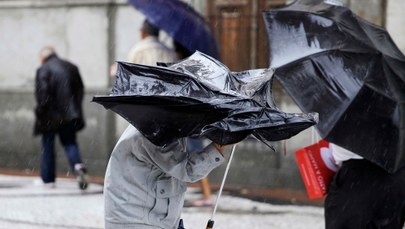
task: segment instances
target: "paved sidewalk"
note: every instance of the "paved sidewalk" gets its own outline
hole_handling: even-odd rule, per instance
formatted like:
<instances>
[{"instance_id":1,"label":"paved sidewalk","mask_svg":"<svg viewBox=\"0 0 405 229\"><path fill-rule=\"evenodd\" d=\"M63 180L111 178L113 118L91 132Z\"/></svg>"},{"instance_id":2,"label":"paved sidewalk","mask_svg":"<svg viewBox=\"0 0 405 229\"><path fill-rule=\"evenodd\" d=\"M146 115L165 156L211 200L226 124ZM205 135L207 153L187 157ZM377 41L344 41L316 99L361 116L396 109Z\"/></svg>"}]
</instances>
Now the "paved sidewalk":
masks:
<instances>
[{"instance_id":1,"label":"paved sidewalk","mask_svg":"<svg viewBox=\"0 0 405 229\"><path fill-rule=\"evenodd\" d=\"M33 177L5 175L0 175L0 229L76 229L103 229L103 206L102 185L91 183L86 191L79 190L75 180L64 178L57 179L56 188L49 188L42 186L38 177ZM213 229L262 229L266 228L285 229L319 229L323 228L323 210L319 207L314 207L287 205L274 205L231 196L224 192L220 200L218 209L214 218L215 224ZM212 208L185 208L182 215L186 229L205 229L207 221L211 218ZM190 188L186 194L186 200L200 197L195 188Z\"/></svg>"}]
</instances>

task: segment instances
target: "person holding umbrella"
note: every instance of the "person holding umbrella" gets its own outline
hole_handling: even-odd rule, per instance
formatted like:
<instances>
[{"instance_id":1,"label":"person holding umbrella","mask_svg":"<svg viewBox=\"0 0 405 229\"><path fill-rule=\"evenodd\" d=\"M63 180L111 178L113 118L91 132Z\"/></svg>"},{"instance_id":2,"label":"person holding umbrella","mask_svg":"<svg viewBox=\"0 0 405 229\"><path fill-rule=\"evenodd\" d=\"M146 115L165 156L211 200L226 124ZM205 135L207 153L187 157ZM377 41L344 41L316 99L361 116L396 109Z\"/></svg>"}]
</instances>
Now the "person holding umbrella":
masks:
<instances>
[{"instance_id":1,"label":"person holding umbrella","mask_svg":"<svg viewBox=\"0 0 405 229\"><path fill-rule=\"evenodd\" d=\"M333 155L336 161L342 164L331 185L325 201L325 217L326 229L355 228L379 228L402 229L405 221L405 124L405 56L397 47L386 29L368 22L356 15L337 1L315 0L297 0L288 6L264 12L264 17L269 40L270 56L270 67L275 69L274 75L303 112L314 111L319 113L320 119L317 128L321 137L332 143Z\"/></svg>"},{"instance_id":2,"label":"person holding umbrella","mask_svg":"<svg viewBox=\"0 0 405 229\"><path fill-rule=\"evenodd\" d=\"M184 195L187 188L187 183L205 179L209 172L221 165L224 160L224 147L214 143L209 144L205 147L194 148L190 154L189 138L182 138L164 146L158 146L152 143L130 124L118 141L113 151L107 167L104 185L105 211L105 229L111 229L132 227L148 229L152 228L183 229L184 226L180 216L184 203ZM169 62L186 57L185 48L176 44L177 58Z\"/></svg>"},{"instance_id":3,"label":"person holding umbrella","mask_svg":"<svg viewBox=\"0 0 405 229\"><path fill-rule=\"evenodd\" d=\"M170 229L179 227L180 216L184 201L184 196L187 186L186 182L195 182L204 177L212 170L222 164L225 158L222 154L224 148L214 143L209 144L199 153L187 154L185 138L180 139L164 146L156 146L147 139L134 127L130 125L121 136L114 148L107 167L104 186L105 208L105 229L134 228L161 228Z\"/></svg>"}]
</instances>

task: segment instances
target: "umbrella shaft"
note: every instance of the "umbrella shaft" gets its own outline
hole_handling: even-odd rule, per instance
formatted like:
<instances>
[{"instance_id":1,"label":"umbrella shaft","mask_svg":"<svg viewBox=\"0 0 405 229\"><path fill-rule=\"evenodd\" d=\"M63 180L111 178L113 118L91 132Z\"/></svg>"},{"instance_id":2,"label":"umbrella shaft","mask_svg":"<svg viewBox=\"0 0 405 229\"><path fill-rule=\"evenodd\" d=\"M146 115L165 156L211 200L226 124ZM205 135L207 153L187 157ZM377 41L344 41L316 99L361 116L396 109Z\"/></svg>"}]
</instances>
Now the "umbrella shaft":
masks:
<instances>
[{"instance_id":1,"label":"umbrella shaft","mask_svg":"<svg viewBox=\"0 0 405 229\"><path fill-rule=\"evenodd\" d=\"M218 205L220 197L222 193L223 187L225 183L225 182L230 166L235 151L236 145L237 144L233 145L232 151L230 156L229 161L226 168L223 178L219 191L216 201L214 209L212 213L211 220L208 222L212 221L212 225L213 223L214 215L215 215ZM207 229L208 229L208 225L207 224Z\"/></svg>"}]
</instances>

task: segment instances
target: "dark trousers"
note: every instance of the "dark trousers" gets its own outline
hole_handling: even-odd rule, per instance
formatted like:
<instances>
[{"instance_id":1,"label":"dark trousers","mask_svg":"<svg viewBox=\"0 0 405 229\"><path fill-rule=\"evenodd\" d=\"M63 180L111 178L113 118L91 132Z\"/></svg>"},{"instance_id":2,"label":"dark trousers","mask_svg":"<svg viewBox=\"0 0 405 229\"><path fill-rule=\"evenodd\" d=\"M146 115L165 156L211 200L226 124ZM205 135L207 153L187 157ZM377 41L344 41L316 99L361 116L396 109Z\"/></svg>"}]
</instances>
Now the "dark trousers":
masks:
<instances>
[{"instance_id":1,"label":"dark trousers","mask_svg":"<svg viewBox=\"0 0 405 229\"><path fill-rule=\"evenodd\" d=\"M326 229L402 229L405 221L405 167L393 174L387 172L378 166L366 160L349 160L343 164L332 183L328 194L325 201L325 217Z\"/></svg>"},{"instance_id":2,"label":"dark trousers","mask_svg":"<svg viewBox=\"0 0 405 229\"><path fill-rule=\"evenodd\" d=\"M55 182L56 172L56 157L54 148L55 142L55 136L58 135L61 142L63 146L71 167L73 170L75 164L82 163L80 153L76 139L76 131L73 124L69 123L61 127L58 131L45 133L42 136L42 142L41 163L40 167L41 171L41 177L44 183Z\"/></svg>"}]
</instances>

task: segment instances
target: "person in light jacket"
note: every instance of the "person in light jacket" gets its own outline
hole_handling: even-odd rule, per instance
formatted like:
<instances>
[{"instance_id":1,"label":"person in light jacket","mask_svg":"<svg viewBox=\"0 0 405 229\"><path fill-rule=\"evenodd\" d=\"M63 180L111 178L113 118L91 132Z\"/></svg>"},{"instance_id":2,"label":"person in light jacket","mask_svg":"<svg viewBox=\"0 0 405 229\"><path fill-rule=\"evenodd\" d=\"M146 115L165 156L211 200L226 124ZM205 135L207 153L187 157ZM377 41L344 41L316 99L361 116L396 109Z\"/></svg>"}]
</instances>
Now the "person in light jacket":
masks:
<instances>
[{"instance_id":1,"label":"person in light jacket","mask_svg":"<svg viewBox=\"0 0 405 229\"><path fill-rule=\"evenodd\" d=\"M131 228L142 229L173 229L178 227L183 206L187 182L195 182L205 176L212 170L222 164L224 160L222 153L223 148L214 143L210 144L199 153L187 154L185 137L163 147L156 146L147 139L131 124L124 132L118 141L113 151L107 167L104 186L105 208L105 229Z\"/></svg>"},{"instance_id":2,"label":"person in light jacket","mask_svg":"<svg viewBox=\"0 0 405 229\"><path fill-rule=\"evenodd\" d=\"M177 60L177 56L174 50L168 47L162 42L159 39L160 29L153 25L148 21L144 19L140 32L141 40L134 45L130 50L128 56L128 62L139 64L148 65L157 65L157 62L169 63Z\"/></svg>"}]
</instances>

